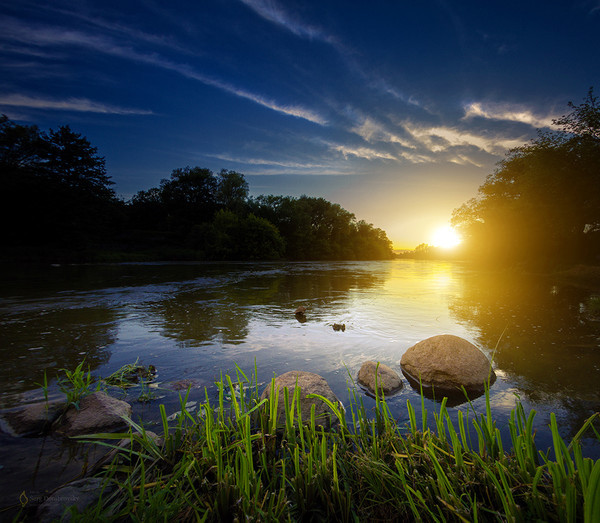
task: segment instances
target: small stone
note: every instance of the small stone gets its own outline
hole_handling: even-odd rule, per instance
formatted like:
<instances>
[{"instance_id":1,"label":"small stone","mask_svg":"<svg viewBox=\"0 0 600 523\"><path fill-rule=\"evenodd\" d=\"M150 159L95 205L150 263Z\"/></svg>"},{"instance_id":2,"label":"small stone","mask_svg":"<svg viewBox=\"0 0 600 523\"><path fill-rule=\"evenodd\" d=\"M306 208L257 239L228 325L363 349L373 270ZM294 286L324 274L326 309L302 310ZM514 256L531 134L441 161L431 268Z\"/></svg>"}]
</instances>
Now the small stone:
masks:
<instances>
[{"instance_id":1,"label":"small stone","mask_svg":"<svg viewBox=\"0 0 600 523\"><path fill-rule=\"evenodd\" d=\"M376 379L377 377L377 387L385 394L395 392L402 387L402 382L400 377L397 372L385 364L377 363L373 361L366 361L361 367L358 374L358 382L367 388L373 393L375 393Z\"/></svg>"},{"instance_id":2,"label":"small stone","mask_svg":"<svg viewBox=\"0 0 600 523\"><path fill-rule=\"evenodd\" d=\"M301 305L300 307L299 305L295 311L295 315L300 316L304 316L306 312L306 307Z\"/></svg>"},{"instance_id":3,"label":"small stone","mask_svg":"<svg viewBox=\"0 0 600 523\"><path fill-rule=\"evenodd\" d=\"M346 327L345 324L341 324L335 323L333 325L333 330L336 331L340 331L345 332Z\"/></svg>"}]
</instances>

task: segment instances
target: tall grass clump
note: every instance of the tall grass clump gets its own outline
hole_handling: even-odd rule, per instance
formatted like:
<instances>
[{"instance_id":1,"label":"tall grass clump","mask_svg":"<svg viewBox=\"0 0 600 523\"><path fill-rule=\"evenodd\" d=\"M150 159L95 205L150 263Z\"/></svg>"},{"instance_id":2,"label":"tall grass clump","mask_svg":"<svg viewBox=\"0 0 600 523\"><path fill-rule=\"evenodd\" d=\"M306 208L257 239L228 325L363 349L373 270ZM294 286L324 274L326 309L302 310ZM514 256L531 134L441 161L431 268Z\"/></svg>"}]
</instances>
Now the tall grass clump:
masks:
<instances>
[{"instance_id":1,"label":"tall grass clump","mask_svg":"<svg viewBox=\"0 0 600 523\"><path fill-rule=\"evenodd\" d=\"M527 414L518 401L511 414L509 425L510 441L503 441L491 413L489 395L486 395L486 412L478 417L458 413L458 420L452 422L444 399L436 410L434 424L428 425L426 410L418 421L413 406L407 401L409 423L404 427L397 426L382 395L377 395L374 417L365 407L355 389L350 389L347 412L329 402L334 422L329 429L318 423L313 409L309 419L302 419L299 389L274 392L270 398L261 400L257 383L238 369L235 380L226 375L219 381L217 400L211 401L207 392L201 408L193 412L186 408L187 394L181 398L181 409L171 423L161 405L163 436L159 439L131 420L128 433L95 435L97 442L115 448L114 459L104 466L105 488L99 502L74 518L82 520L189 521L502 521L600 521L600 462L583 456L580 442L585 434L600 439L597 414L589 419L568 445L560 437L554 415L551 419L553 449L537 450L533 430L534 412ZM285 419L277 419L278 394L284 394Z\"/></svg>"}]
</instances>

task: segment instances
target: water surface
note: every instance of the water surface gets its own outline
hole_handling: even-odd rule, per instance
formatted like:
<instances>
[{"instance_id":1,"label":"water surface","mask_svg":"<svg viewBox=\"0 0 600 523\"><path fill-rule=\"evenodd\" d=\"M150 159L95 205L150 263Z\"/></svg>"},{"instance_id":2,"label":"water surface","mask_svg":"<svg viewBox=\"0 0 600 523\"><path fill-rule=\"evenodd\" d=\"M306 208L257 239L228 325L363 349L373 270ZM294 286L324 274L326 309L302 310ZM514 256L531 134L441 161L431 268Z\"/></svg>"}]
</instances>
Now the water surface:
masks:
<instances>
[{"instance_id":1,"label":"water surface","mask_svg":"<svg viewBox=\"0 0 600 523\"><path fill-rule=\"evenodd\" d=\"M385 363L400 372L400 356L416 342L437 334L456 334L476 344L493 362L498 378L491 390L491 403L502 431L518 394L527 409L538 410L535 427L540 448L551 446L547 428L550 412L556 412L563 435L568 438L578 430L584 420L600 408L600 295L597 290L558 282L551 277L510 273L481 273L461 264L429 261L399 260L382 262L223 264L132 264L47 267L4 271L0 296L0 335L3 364L0 368L0 407L7 408L39 398L44 369L51 378L62 368L72 369L84 358L95 376L106 376L133 360L158 367L159 399L147 405L137 403L135 390L125 397L134 404L134 419L157 420L159 402L174 411L179 393L172 390L174 383L185 378L193 384L190 400L203 400L205 386L214 395L214 382L223 373L235 373L236 365L249 374L257 365L259 382L267 382L273 375L292 370L308 370L324 376L343 403L348 401L347 386L356 387L369 407L374 402L352 383L363 361L370 359ZM0 478L4 484L17 473L11 458L19 448L25 456L34 454L24 441L16 442L4 435ZM406 400L419 408L420 398L405 379L403 389L387 401L401 424L406 423ZM481 397L450 410L484 411ZM306 322L299 322L293 313L298 305L307 307ZM586 444L589 456L600 454L590 439ZM345 332L332 330L333 323L345 323ZM431 413L435 408L434 402L425 402Z\"/></svg>"}]
</instances>

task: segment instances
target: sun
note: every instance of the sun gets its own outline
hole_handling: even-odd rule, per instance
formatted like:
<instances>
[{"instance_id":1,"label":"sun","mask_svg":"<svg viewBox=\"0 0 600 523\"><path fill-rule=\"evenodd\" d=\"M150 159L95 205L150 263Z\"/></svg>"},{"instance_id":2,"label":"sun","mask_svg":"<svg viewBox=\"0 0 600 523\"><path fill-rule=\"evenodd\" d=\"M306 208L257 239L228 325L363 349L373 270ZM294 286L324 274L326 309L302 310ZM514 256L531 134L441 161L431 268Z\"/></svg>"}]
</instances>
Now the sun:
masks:
<instances>
[{"instance_id":1,"label":"sun","mask_svg":"<svg viewBox=\"0 0 600 523\"><path fill-rule=\"evenodd\" d=\"M447 249L455 247L461 243L462 239L455 229L448 225L441 227L434 232L431 242L434 247L438 247Z\"/></svg>"}]
</instances>

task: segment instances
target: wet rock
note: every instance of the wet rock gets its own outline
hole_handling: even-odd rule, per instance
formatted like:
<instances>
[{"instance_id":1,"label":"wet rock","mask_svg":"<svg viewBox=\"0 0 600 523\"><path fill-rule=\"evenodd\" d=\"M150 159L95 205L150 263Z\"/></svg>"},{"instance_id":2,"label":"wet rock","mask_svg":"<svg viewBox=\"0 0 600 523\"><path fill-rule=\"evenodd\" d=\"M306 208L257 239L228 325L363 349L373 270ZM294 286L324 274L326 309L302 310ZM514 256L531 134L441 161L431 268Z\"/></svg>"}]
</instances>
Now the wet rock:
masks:
<instances>
[{"instance_id":1,"label":"wet rock","mask_svg":"<svg viewBox=\"0 0 600 523\"><path fill-rule=\"evenodd\" d=\"M414 386L419 387L419 377L424 387L433 387L437 390L456 391L462 387L469 391L475 391L479 392L484 389L484 384L489 378L491 384L495 379L495 374L487 357L474 345L462 338L451 335L438 335L422 341L407 350L401 359L401 366L404 373Z\"/></svg>"},{"instance_id":2,"label":"wet rock","mask_svg":"<svg viewBox=\"0 0 600 523\"><path fill-rule=\"evenodd\" d=\"M296 384L300 389L300 396L301 414L303 423L309 423L312 405L315 405L315 416L317 423L325 426L336 425L337 419L325 402L318 398L308 398L308 394L316 394L321 395L342 408L343 407L323 377L314 373L303 371L289 371L275 378L275 389L279 391L277 414L278 425L285 425L285 402L284 389L288 388L289 404L291 405ZM261 399L272 397L271 383L269 383L263 393Z\"/></svg>"},{"instance_id":3,"label":"wet rock","mask_svg":"<svg viewBox=\"0 0 600 523\"><path fill-rule=\"evenodd\" d=\"M190 379L181 379L167 384L166 387L167 388L174 391L183 391L189 388L197 388L200 386L200 382L196 380Z\"/></svg>"},{"instance_id":4,"label":"wet rock","mask_svg":"<svg viewBox=\"0 0 600 523\"><path fill-rule=\"evenodd\" d=\"M402 387L402 382L400 377L397 372L392 369L387 365L379 363L379 367L375 361L366 361L361 367L358 374L358 382L375 394L376 380L377 378L377 388L385 394L394 393Z\"/></svg>"},{"instance_id":5,"label":"wet rock","mask_svg":"<svg viewBox=\"0 0 600 523\"><path fill-rule=\"evenodd\" d=\"M7 426L8 432L16 436L34 437L43 435L48 431L51 425L66 408L66 402L58 399L53 401L45 402L45 401L6 411L1 414L4 421Z\"/></svg>"},{"instance_id":6,"label":"wet rock","mask_svg":"<svg viewBox=\"0 0 600 523\"><path fill-rule=\"evenodd\" d=\"M305 323L307 320L305 313L306 311L306 307L302 306L298 306L295 312L295 316L298 322L303 323Z\"/></svg>"},{"instance_id":7,"label":"wet rock","mask_svg":"<svg viewBox=\"0 0 600 523\"><path fill-rule=\"evenodd\" d=\"M96 461L89 470L89 475L95 475L111 464L116 457L125 450L133 449L133 451L139 451L142 447L140 443L134 439L132 444L132 438L125 438L120 440L118 444L117 443L118 448L114 448ZM145 434L148 439L155 443L158 448L162 447L164 443L164 439L162 437L151 431L146 431Z\"/></svg>"},{"instance_id":8,"label":"wet rock","mask_svg":"<svg viewBox=\"0 0 600 523\"><path fill-rule=\"evenodd\" d=\"M301 305L300 307L299 305L295 311L295 315L297 316L299 315L304 316L306 312L306 307Z\"/></svg>"},{"instance_id":9,"label":"wet rock","mask_svg":"<svg viewBox=\"0 0 600 523\"><path fill-rule=\"evenodd\" d=\"M333 330L336 331L340 331L344 332L346 328L345 324L341 324L335 323L333 325Z\"/></svg>"},{"instance_id":10,"label":"wet rock","mask_svg":"<svg viewBox=\"0 0 600 523\"><path fill-rule=\"evenodd\" d=\"M73 506L81 513L84 509L97 502L102 491L102 484L103 480L100 478L85 478L80 480L72 482L54 491L38 508L36 514L36 520L42 522L48 522L55 521L66 522L71 520L71 512L65 510L69 507Z\"/></svg>"},{"instance_id":11,"label":"wet rock","mask_svg":"<svg viewBox=\"0 0 600 523\"><path fill-rule=\"evenodd\" d=\"M72 405L65 413L58 422L53 425L53 430L60 434L67 436L71 436L101 432L113 431L127 424L121 416L131 416L132 408L128 403L109 396L106 393L98 391L81 399L79 403L79 411Z\"/></svg>"}]
</instances>

